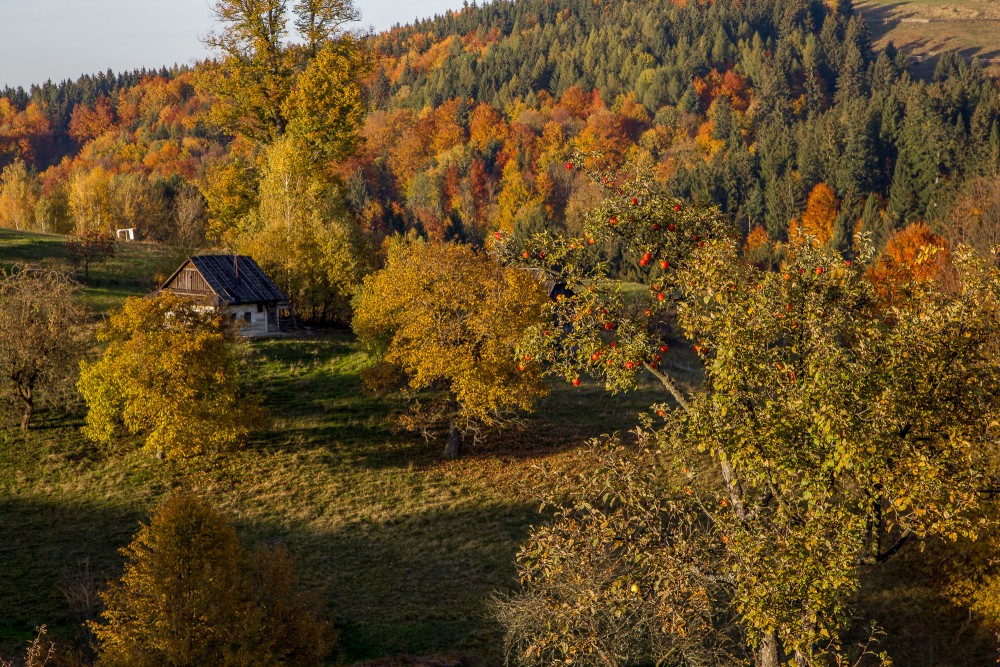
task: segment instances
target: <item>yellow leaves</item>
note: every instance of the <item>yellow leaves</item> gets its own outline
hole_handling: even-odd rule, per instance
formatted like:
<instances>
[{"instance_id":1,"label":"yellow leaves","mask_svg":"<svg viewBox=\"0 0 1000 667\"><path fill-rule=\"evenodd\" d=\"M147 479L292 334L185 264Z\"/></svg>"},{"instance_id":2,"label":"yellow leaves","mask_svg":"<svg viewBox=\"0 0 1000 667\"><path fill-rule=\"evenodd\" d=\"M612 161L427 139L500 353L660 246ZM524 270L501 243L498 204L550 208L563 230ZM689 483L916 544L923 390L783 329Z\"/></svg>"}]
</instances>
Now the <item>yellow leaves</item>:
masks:
<instances>
[{"instance_id":1,"label":"yellow leaves","mask_svg":"<svg viewBox=\"0 0 1000 667\"><path fill-rule=\"evenodd\" d=\"M87 622L97 639L100 663L109 667L127 667L144 664L263 665L292 664L320 664L324 652L323 627L312 610L295 592L296 576L288 555L281 549L259 549L251 553L242 547L233 528L215 511L190 494L181 493L171 496L120 552L127 558L122 576L100 593L104 606L100 622Z\"/></svg>"},{"instance_id":2,"label":"yellow leaves","mask_svg":"<svg viewBox=\"0 0 1000 667\"><path fill-rule=\"evenodd\" d=\"M806 209L802 216L802 228L805 233L814 237L817 244L821 246L827 245L832 241L834 225L839 209L839 202L832 188L824 183L818 183L812 190L809 195Z\"/></svg>"},{"instance_id":3,"label":"yellow leaves","mask_svg":"<svg viewBox=\"0 0 1000 667\"><path fill-rule=\"evenodd\" d=\"M340 41L324 46L309 65L298 77L293 90L284 103L283 111L288 119L288 133L302 140L314 154L325 159L334 159L350 152L358 140L358 128L365 111L361 81L369 66L358 46L347 37Z\"/></svg>"},{"instance_id":4,"label":"yellow leaves","mask_svg":"<svg viewBox=\"0 0 1000 667\"><path fill-rule=\"evenodd\" d=\"M98 334L99 341L109 344L98 361L82 363L78 387L89 409L84 434L98 442L109 445L122 432L143 436L146 450L174 456L185 456L227 449L239 444L262 423L264 414L256 397L243 395L239 387L234 332L218 318L201 314L189 302L167 293L153 299L128 299L120 311L114 312Z\"/></svg>"},{"instance_id":5,"label":"yellow leaves","mask_svg":"<svg viewBox=\"0 0 1000 667\"><path fill-rule=\"evenodd\" d=\"M527 409L544 390L532 364L522 373L516 367L514 352L526 328L539 322L544 294L538 282L529 272L502 268L465 245L395 240L388 243L386 268L366 278L355 308L354 327L360 338L379 356L404 368L412 388L418 390L442 383L452 391L466 416L488 422L504 410Z\"/></svg>"},{"instance_id":6,"label":"yellow leaves","mask_svg":"<svg viewBox=\"0 0 1000 667\"><path fill-rule=\"evenodd\" d=\"M367 266L367 248L357 226L347 213L330 203L338 201L335 188L317 176L315 166L301 143L293 138L284 138L269 147L260 190L260 204L253 218L256 224L236 240L240 251L253 257L288 296L299 314L312 320L347 321L349 312L349 302Z\"/></svg>"},{"instance_id":7,"label":"yellow leaves","mask_svg":"<svg viewBox=\"0 0 1000 667\"><path fill-rule=\"evenodd\" d=\"M3 168L0 178L0 226L18 230L35 230L35 208L39 195L39 186L36 180L29 172L24 162L20 158Z\"/></svg>"}]
</instances>

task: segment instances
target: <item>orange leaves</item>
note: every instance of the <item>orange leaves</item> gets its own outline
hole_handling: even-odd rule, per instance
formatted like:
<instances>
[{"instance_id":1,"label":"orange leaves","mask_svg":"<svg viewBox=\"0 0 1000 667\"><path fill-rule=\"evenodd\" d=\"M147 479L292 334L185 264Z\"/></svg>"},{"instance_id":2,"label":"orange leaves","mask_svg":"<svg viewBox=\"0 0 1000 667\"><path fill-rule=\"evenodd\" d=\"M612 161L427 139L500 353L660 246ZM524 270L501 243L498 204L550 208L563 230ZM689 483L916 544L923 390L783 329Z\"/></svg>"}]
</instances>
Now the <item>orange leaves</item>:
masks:
<instances>
[{"instance_id":1,"label":"orange leaves","mask_svg":"<svg viewBox=\"0 0 1000 667\"><path fill-rule=\"evenodd\" d=\"M469 139L471 144L478 149L483 150L495 144L503 144L507 138L507 126L501 114L491 105L484 103L480 103L471 114L469 122Z\"/></svg>"},{"instance_id":2,"label":"orange leaves","mask_svg":"<svg viewBox=\"0 0 1000 667\"><path fill-rule=\"evenodd\" d=\"M581 120L586 118L591 109L595 95L584 91L578 86L574 85L565 91L561 98L557 107L561 107L571 115Z\"/></svg>"},{"instance_id":3,"label":"orange leaves","mask_svg":"<svg viewBox=\"0 0 1000 667\"><path fill-rule=\"evenodd\" d=\"M807 207L800 220L797 218L792 220L789 227L789 237L792 244L802 243L801 235L812 237L812 244L816 247L827 246L833 240L835 222L839 211L840 202L831 187L824 183L818 183L810 192L807 202Z\"/></svg>"},{"instance_id":4,"label":"orange leaves","mask_svg":"<svg viewBox=\"0 0 1000 667\"><path fill-rule=\"evenodd\" d=\"M42 108L37 103L30 103L23 111L19 111L7 98L0 98L0 159L7 157L19 157L29 163L33 163L41 144L51 135L51 125Z\"/></svg>"},{"instance_id":5,"label":"orange leaves","mask_svg":"<svg viewBox=\"0 0 1000 667\"><path fill-rule=\"evenodd\" d=\"M709 120L700 126L695 139L696 144L705 152L709 159L725 146L724 140L714 138L714 134L716 127L715 121Z\"/></svg>"},{"instance_id":6,"label":"orange leaves","mask_svg":"<svg viewBox=\"0 0 1000 667\"><path fill-rule=\"evenodd\" d=\"M768 236L766 231L761 225L757 225L750 233L747 237L744 247L744 251L748 254L755 252L765 247L769 244Z\"/></svg>"},{"instance_id":7,"label":"orange leaves","mask_svg":"<svg viewBox=\"0 0 1000 667\"><path fill-rule=\"evenodd\" d=\"M105 97L101 97L92 108L81 104L76 106L71 117L69 128L70 135L75 141L82 143L100 136L113 127L115 121L109 99Z\"/></svg>"},{"instance_id":8,"label":"orange leaves","mask_svg":"<svg viewBox=\"0 0 1000 667\"><path fill-rule=\"evenodd\" d=\"M923 223L915 223L891 236L879 258L869 271L869 276L881 298L888 303L896 302L905 296L908 287L942 279L950 263L950 248L946 240L930 231L929 227Z\"/></svg>"},{"instance_id":9,"label":"orange leaves","mask_svg":"<svg viewBox=\"0 0 1000 667\"><path fill-rule=\"evenodd\" d=\"M730 69L722 74L714 68L705 78L695 77L692 83L699 100L702 109L707 110L716 99L720 97L727 98L732 108L737 111L742 112L748 108L751 96L751 92L746 80L743 76Z\"/></svg>"}]
</instances>

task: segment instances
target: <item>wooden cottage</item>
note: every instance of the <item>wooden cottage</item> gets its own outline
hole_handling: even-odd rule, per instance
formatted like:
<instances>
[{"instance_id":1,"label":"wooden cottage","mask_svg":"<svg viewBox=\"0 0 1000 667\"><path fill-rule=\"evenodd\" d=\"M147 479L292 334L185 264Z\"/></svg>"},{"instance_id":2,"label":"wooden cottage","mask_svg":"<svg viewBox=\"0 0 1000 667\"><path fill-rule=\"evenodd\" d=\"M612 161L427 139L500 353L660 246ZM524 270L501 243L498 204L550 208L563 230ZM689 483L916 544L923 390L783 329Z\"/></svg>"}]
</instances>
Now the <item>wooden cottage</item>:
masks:
<instances>
[{"instance_id":1,"label":"wooden cottage","mask_svg":"<svg viewBox=\"0 0 1000 667\"><path fill-rule=\"evenodd\" d=\"M218 311L238 321L241 335L252 336L264 335L285 331L294 326L294 315L289 300L268 277L251 257L238 255L203 255L188 258L159 288L194 300L201 305Z\"/></svg>"}]
</instances>

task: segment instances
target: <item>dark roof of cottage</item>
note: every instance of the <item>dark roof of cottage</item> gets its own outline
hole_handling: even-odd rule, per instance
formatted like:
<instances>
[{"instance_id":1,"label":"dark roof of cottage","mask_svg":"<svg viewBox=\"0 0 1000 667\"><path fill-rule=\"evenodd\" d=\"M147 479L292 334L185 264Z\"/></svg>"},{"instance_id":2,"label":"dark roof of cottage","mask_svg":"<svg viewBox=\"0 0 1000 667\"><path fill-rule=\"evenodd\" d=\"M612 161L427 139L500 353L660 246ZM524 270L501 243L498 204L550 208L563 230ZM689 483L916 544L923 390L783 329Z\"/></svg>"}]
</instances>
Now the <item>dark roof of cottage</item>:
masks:
<instances>
[{"instance_id":1,"label":"dark roof of cottage","mask_svg":"<svg viewBox=\"0 0 1000 667\"><path fill-rule=\"evenodd\" d=\"M163 286L170 284L178 273L190 263L196 268L224 305L231 305L266 302L281 302L289 300L266 275L252 257L240 255L202 255L191 257L169 277Z\"/></svg>"}]
</instances>

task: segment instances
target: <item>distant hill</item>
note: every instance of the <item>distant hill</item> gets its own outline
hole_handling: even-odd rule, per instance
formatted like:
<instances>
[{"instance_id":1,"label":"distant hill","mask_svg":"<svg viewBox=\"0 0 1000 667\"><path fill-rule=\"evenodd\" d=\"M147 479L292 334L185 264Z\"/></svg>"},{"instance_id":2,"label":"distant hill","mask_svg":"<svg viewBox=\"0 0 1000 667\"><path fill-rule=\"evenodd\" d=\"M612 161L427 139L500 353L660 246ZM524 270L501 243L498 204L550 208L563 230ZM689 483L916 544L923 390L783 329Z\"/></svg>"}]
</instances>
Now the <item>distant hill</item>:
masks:
<instances>
[{"instance_id":1,"label":"distant hill","mask_svg":"<svg viewBox=\"0 0 1000 667\"><path fill-rule=\"evenodd\" d=\"M883 48L891 41L904 53L913 59L916 71L926 75L933 71L934 65L941 54L950 51L957 51L967 58L978 57L990 73L1000 76L1000 4L994 0L863 0L855 5L868 22L876 48Z\"/></svg>"},{"instance_id":2,"label":"distant hill","mask_svg":"<svg viewBox=\"0 0 1000 667\"><path fill-rule=\"evenodd\" d=\"M588 154L587 166L611 169L638 164L673 196L715 203L747 234L759 225L772 242L785 241L792 221L802 216L813 191L833 191L834 243L848 250L859 228L882 241L895 230L919 219L946 233L958 201L969 198L967 183L995 178L1000 169L1000 88L986 70L965 56L996 57L998 8L972 0L953 5L866 0L860 15L848 0L621 0L494 0L371 36L370 44L381 57L367 84L371 107L360 131L366 141L353 157L332 167L344 181L343 199L360 227L376 244L386 234L413 229L432 237L480 241L497 228L523 236L553 228L573 231L605 193L580 171L563 168L573 155ZM200 86L197 71L166 71L94 78L0 96L0 168L10 166L0 198L0 225L68 233L83 215L137 229L142 239L192 244L221 241L230 230L242 229L256 205L264 151L251 141L232 140L210 124L211 98ZM609 248L625 279L641 269ZM911 75L915 64L927 75L923 80ZM939 49L967 44L960 53Z\"/></svg>"}]
</instances>

